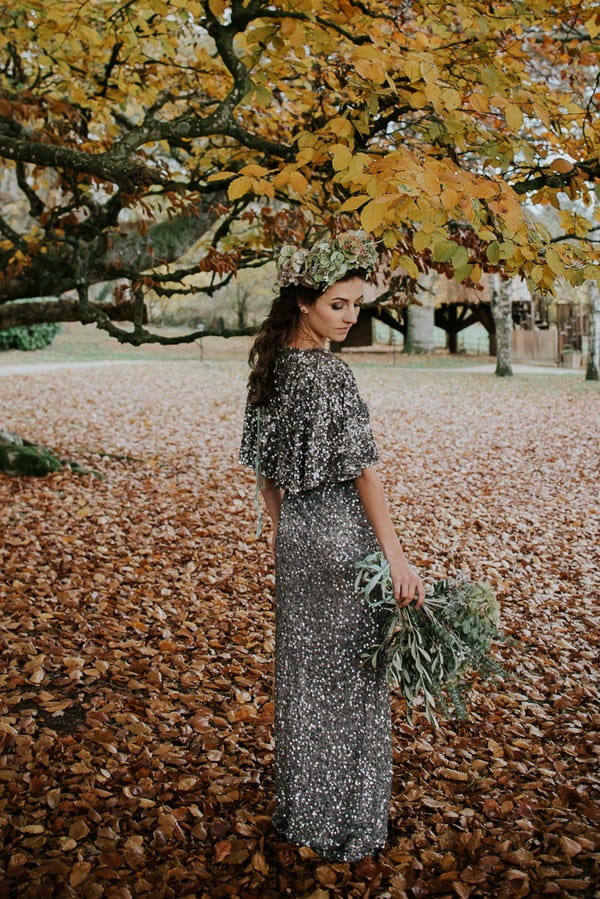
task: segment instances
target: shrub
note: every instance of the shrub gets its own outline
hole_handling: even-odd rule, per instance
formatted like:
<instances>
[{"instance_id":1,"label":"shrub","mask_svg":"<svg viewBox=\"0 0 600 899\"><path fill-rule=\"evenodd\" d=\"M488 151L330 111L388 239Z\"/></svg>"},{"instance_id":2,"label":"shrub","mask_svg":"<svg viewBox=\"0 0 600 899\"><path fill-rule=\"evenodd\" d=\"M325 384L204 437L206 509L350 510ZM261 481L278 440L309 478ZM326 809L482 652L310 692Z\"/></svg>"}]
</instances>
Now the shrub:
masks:
<instances>
[{"instance_id":1,"label":"shrub","mask_svg":"<svg viewBox=\"0 0 600 899\"><path fill-rule=\"evenodd\" d=\"M41 324L18 326L0 330L0 350L18 349L19 350L35 350L44 348L50 344L60 329L60 325L56 323L41 323Z\"/></svg>"}]
</instances>

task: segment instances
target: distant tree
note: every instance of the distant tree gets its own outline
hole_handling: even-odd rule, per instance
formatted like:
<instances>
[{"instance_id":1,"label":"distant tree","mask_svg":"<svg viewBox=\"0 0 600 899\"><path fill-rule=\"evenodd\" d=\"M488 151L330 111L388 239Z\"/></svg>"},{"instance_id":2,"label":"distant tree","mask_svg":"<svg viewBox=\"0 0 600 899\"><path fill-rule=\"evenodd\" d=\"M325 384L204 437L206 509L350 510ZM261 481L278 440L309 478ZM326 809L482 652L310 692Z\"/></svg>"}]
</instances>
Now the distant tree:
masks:
<instances>
[{"instance_id":1,"label":"distant tree","mask_svg":"<svg viewBox=\"0 0 600 899\"><path fill-rule=\"evenodd\" d=\"M501 377L512 376L512 308L511 287L508 281L502 278L500 274L495 274L492 279L491 294L491 307L494 320L496 336L496 365L495 374Z\"/></svg>"},{"instance_id":2,"label":"distant tree","mask_svg":"<svg viewBox=\"0 0 600 899\"><path fill-rule=\"evenodd\" d=\"M233 303L237 321L237 328L242 331L247 325L249 292L249 288L240 284L236 284L233 296Z\"/></svg>"},{"instance_id":3,"label":"distant tree","mask_svg":"<svg viewBox=\"0 0 600 899\"><path fill-rule=\"evenodd\" d=\"M552 238L529 209L577 198L587 205L600 176L597 50L600 14L593 1L531 0L527 3L370 0L98 0L84 5L78 0L14 0L0 9L0 154L6 166L0 187L4 201L0 225L0 329L24 323L77 319L95 324L129 343L192 341L197 332L170 338L151 333L145 322L145 297L198 292L190 277L208 272L203 291L214 292L241 268L263 265L282 242L309 238L329 227L359 222L390 251L390 267L402 267L405 288L431 267L474 286L485 271L524 275L535 288L549 291L558 275L576 283L598 277L597 218L572 221L561 236ZM93 302L89 287L103 281L118 285L111 302ZM118 320L133 320L133 329L116 325ZM48 297L32 304L13 301Z\"/></svg>"},{"instance_id":4,"label":"distant tree","mask_svg":"<svg viewBox=\"0 0 600 899\"><path fill-rule=\"evenodd\" d=\"M588 359L586 371L586 380L600 380L600 291L596 282L589 281L588 287L589 340Z\"/></svg>"}]
</instances>

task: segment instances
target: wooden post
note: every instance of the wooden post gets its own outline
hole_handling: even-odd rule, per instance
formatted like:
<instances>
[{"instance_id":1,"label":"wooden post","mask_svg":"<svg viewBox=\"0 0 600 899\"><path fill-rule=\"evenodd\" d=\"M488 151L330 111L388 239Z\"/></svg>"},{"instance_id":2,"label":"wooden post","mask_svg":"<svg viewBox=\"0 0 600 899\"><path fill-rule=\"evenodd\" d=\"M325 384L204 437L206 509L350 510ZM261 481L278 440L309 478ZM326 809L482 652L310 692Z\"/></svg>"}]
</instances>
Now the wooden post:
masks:
<instances>
[{"instance_id":1,"label":"wooden post","mask_svg":"<svg viewBox=\"0 0 600 899\"><path fill-rule=\"evenodd\" d=\"M458 334L457 323L457 305L453 303L448 306L448 324L447 341L448 349L450 354L456 354L458 351L458 342L457 338Z\"/></svg>"}]
</instances>

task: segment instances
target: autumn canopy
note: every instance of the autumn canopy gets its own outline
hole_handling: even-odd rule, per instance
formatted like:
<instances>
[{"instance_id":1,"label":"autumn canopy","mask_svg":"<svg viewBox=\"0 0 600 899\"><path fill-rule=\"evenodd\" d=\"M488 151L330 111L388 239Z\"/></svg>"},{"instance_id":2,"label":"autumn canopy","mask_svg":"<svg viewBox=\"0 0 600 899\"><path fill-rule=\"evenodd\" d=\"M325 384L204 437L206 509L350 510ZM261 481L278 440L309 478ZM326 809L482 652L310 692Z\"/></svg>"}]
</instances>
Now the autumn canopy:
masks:
<instances>
[{"instance_id":1,"label":"autumn canopy","mask_svg":"<svg viewBox=\"0 0 600 899\"><path fill-rule=\"evenodd\" d=\"M600 13L592 2L391 2L387 0L169 0L95 1L84 5L74 0L15 0L0 11L0 155L4 160L0 230L0 325L74 317L96 322L123 339L115 319L136 319L135 343L147 339L143 319L144 294L150 289L159 296L185 290L186 278L201 271L212 273L216 285L239 267L262 264L284 240L298 239L341 216L375 234L410 279L433 265L459 280L477 283L485 269L524 274L533 286L548 290L559 275L576 284L598 276L598 202L600 123L597 74ZM90 301L89 286L102 281L119 284L111 305L104 308ZM18 299L62 296L62 302L15 303ZM551 231L541 210L553 206Z\"/></svg>"}]
</instances>

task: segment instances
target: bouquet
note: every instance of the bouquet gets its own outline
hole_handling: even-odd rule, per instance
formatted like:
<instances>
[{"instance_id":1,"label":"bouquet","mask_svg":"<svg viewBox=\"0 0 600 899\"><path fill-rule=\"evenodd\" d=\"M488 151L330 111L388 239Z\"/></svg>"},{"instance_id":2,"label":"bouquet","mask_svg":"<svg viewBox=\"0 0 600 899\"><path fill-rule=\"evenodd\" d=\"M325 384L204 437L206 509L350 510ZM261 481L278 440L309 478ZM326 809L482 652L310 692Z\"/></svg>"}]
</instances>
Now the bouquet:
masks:
<instances>
[{"instance_id":1,"label":"bouquet","mask_svg":"<svg viewBox=\"0 0 600 899\"><path fill-rule=\"evenodd\" d=\"M425 602L418 610L413 603L401 608L394 599L389 566L382 552L377 551L357 563L358 572L355 585L370 605L384 609L383 640L363 655L362 663L377 666L382 659L387 666L389 683L400 688L407 705L407 718L412 726L412 710L418 695L423 694L426 718L437 728L438 722L435 712L439 709L445 716L450 714L450 702L454 707L457 717L466 718L467 712L463 697L468 688L464 675L472 669L484 677L508 676L508 672L490 650L491 642L505 639L499 629L499 605L489 585L470 581L464 575L437 581L427 587Z\"/></svg>"}]
</instances>

